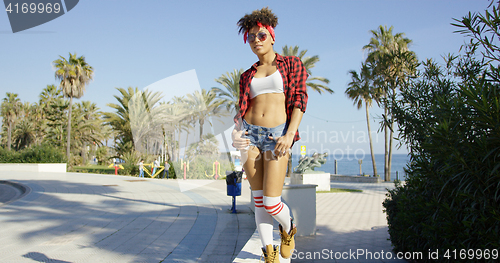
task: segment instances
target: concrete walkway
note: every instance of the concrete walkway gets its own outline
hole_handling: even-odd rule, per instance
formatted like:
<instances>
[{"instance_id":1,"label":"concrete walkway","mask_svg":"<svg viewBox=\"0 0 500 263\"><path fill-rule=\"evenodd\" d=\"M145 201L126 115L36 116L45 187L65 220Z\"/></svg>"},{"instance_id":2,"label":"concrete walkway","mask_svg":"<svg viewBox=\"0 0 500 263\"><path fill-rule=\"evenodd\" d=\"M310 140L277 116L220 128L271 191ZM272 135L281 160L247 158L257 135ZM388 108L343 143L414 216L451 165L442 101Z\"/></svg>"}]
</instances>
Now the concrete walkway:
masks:
<instances>
[{"instance_id":1,"label":"concrete walkway","mask_svg":"<svg viewBox=\"0 0 500 263\"><path fill-rule=\"evenodd\" d=\"M0 205L6 204L11 202L19 198L22 194L22 192L16 187L10 184L6 181L0 181Z\"/></svg>"},{"instance_id":2,"label":"concrete walkway","mask_svg":"<svg viewBox=\"0 0 500 263\"><path fill-rule=\"evenodd\" d=\"M248 183L244 181L242 196L237 198L237 214L230 214L231 198L226 195L225 181L190 180L186 181L149 179L119 176L71 173L61 174L42 173L0 172L0 179L23 184L31 188L30 192L19 200L0 206L0 262L233 262L258 262L260 255L260 241L255 233L254 215L249 208L250 198ZM385 216L382 205L387 188L393 188L393 183L372 184L332 182L332 187L362 189L363 193L327 193L317 194L317 232L314 236L296 237L297 249L291 262L406 262L402 260L387 260L387 257L396 257L391 251Z\"/></svg>"},{"instance_id":3,"label":"concrete walkway","mask_svg":"<svg viewBox=\"0 0 500 263\"><path fill-rule=\"evenodd\" d=\"M0 172L0 179L23 184L31 188L31 192L22 198L0 207L0 262L231 262L255 231L253 214L246 204L250 202L242 197L237 207L239 214L230 214L231 198L226 196L225 181L190 181L188 185L180 183L176 180L140 179L131 177L89 174L68 173L64 174L9 172ZM243 195L249 196L248 190L244 190Z\"/></svg>"},{"instance_id":4,"label":"concrete walkway","mask_svg":"<svg viewBox=\"0 0 500 263\"><path fill-rule=\"evenodd\" d=\"M296 237L296 251L291 258L291 262L397 262L407 262L393 253L389 238L386 215L383 211L382 201L386 198L387 189L394 189L394 183L365 183L331 182L331 188L358 189L364 191L360 193L345 192L341 193L322 193L316 194L317 220L317 231L315 236ZM260 257L262 245L256 231L247 244L236 258L235 262L256 262ZM275 244L279 244L279 236L276 221L274 227ZM286 262L280 259L281 263Z\"/></svg>"}]
</instances>

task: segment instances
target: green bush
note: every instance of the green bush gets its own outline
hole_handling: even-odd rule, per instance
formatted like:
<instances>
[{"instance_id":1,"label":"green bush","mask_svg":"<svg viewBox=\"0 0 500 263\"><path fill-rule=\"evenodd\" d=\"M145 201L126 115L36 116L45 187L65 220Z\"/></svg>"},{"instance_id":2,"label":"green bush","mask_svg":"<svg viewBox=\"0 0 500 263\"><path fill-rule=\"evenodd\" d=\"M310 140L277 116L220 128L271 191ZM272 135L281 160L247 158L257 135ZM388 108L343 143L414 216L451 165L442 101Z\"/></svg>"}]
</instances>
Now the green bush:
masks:
<instances>
[{"instance_id":1,"label":"green bush","mask_svg":"<svg viewBox=\"0 0 500 263\"><path fill-rule=\"evenodd\" d=\"M77 172L85 173L104 174L114 174L116 169L107 167L99 166L83 166L81 167L73 167L72 171ZM119 173L120 175L120 173L121 169L120 168Z\"/></svg>"},{"instance_id":2,"label":"green bush","mask_svg":"<svg viewBox=\"0 0 500 263\"><path fill-rule=\"evenodd\" d=\"M135 176L139 175L139 171L138 164L141 158L142 158L139 152L135 151L136 150L132 150L123 154L122 159L126 162L121 165L125 168L118 171L119 174L127 175L131 175Z\"/></svg>"},{"instance_id":3,"label":"green bush","mask_svg":"<svg viewBox=\"0 0 500 263\"><path fill-rule=\"evenodd\" d=\"M23 149L19 151L0 149L0 163L66 163L66 158L64 152L59 148L46 144L41 145Z\"/></svg>"},{"instance_id":4,"label":"green bush","mask_svg":"<svg viewBox=\"0 0 500 263\"><path fill-rule=\"evenodd\" d=\"M406 169L407 177L405 184L397 184L395 189L389 192L383 204L387 214L390 238L396 252L422 252L427 257L429 251L439 250L439 262L457 262L452 252L447 258L445 251L472 252L500 249L500 82L499 49L484 43L473 41L471 46L466 47L466 54L462 56L448 57L444 68L431 61L425 62L421 75L402 91L399 100L393 103L392 110L400 130L400 140L409 146L411 161ZM487 23L486 19L464 19L462 23L471 36L477 37L477 32L473 32L469 27L481 30L480 26L471 22ZM497 9L491 17L499 22L500 16ZM481 262L497 262L491 256L488 260L482 259ZM478 42L484 48L483 53L479 54ZM470 262L478 262L477 254L472 259L468 258ZM435 262L425 256L423 262Z\"/></svg>"}]
</instances>

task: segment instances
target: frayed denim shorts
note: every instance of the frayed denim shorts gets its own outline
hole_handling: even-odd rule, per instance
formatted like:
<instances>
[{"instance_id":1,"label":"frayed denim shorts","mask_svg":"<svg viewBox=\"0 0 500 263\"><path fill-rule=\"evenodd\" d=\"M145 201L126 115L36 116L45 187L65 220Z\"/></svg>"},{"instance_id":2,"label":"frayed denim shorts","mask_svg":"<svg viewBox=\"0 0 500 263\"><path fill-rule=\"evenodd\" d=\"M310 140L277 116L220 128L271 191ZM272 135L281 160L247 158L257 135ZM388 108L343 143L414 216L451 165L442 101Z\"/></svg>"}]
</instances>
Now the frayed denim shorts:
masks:
<instances>
[{"instance_id":1,"label":"frayed denim shorts","mask_svg":"<svg viewBox=\"0 0 500 263\"><path fill-rule=\"evenodd\" d=\"M277 139L282 136L285 135L288 127L287 128L286 122L280 125L272 128L265 127L249 124L243 119L243 131L242 138L246 138L250 140L249 146L255 146L263 152L268 151L273 151L275 148ZM248 132L248 135L245 135L245 131ZM269 136L273 136L273 139L270 139Z\"/></svg>"}]
</instances>

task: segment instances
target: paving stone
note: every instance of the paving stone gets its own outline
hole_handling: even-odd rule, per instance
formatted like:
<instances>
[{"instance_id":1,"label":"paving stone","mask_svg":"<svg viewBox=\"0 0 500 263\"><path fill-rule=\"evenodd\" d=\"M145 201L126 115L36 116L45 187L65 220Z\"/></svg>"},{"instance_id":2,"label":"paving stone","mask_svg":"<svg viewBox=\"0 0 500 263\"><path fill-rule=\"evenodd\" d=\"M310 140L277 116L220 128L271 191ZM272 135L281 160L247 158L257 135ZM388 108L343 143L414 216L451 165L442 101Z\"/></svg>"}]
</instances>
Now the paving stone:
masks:
<instances>
[{"instance_id":1,"label":"paving stone","mask_svg":"<svg viewBox=\"0 0 500 263\"><path fill-rule=\"evenodd\" d=\"M146 179L142 182L130 177L88 174L16 173L15 177L9 172L0 172L0 180L12 180L27 185L32 189L31 193L18 200L0 208L0 262L32 262L36 260L47 262L161 262L198 262L205 251L204 258L209 262L229 262L240 252L235 250L235 244L239 237L248 239L251 235L240 222L249 222L254 219L252 214L237 216L228 214L227 210L232 202L225 192L225 180L216 181L206 188L202 187L184 192L179 191L178 183L173 180ZM219 230L228 234L233 240L231 246L208 246L220 238ZM221 254L208 254L216 248ZM242 229L242 235L237 234Z\"/></svg>"}]
</instances>

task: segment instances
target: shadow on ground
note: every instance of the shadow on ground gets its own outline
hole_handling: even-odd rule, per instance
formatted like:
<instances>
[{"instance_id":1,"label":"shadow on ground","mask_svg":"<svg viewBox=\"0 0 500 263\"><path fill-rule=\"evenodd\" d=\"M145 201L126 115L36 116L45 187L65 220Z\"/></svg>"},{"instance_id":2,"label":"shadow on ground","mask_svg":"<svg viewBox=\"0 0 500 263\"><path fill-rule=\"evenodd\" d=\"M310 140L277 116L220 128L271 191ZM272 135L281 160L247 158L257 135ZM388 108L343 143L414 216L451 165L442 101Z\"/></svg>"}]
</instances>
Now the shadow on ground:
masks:
<instances>
[{"instance_id":1,"label":"shadow on ground","mask_svg":"<svg viewBox=\"0 0 500 263\"><path fill-rule=\"evenodd\" d=\"M397 255L392 252L392 247L389 238L388 230L387 226L374 227L369 230L361 230L346 232L338 232L332 231L326 227L318 226L316 235L296 237L296 250L292 258L292 262L308 262L306 263L315 262L407 262L404 260L397 260Z\"/></svg>"},{"instance_id":2,"label":"shadow on ground","mask_svg":"<svg viewBox=\"0 0 500 263\"><path fill-rule=\"evenodd\" d=\"M29 186L32 192L23 198L0 208L3 228L0 233L8 233L9 229L25 226L16 237L19 243L28 244L18 256L42 262L68 262L45 256L74 251L85 254L95 249L108 251L112 255L133 255L135 261L156 262L178 260L185 262L214 261L221 259L227 262L232 261L253 233L255 226L252 213L247 206L238 206L239 213L231 214L228 210L230 206L230 199L220 194L220 199L227 198L227 205L217 200L212 202L204 197L208 191L201 188L181 193L174 184L151 184L150 190L132 191L130 187L123 187L119 185L101 185L50 180L41 180L33 181L27 180L18 182ZM6 240L14 236L1 234L0 241L3 252L13 249L20 252L18 243ZM147 181L130 183L135 184L148 183ZM15 257L15 253L8 254Z\"/></svg>"}]
</instances>

